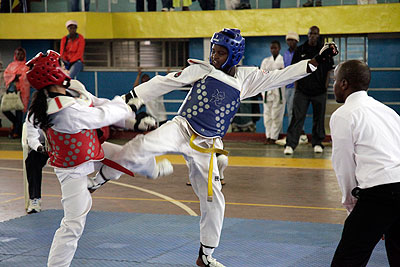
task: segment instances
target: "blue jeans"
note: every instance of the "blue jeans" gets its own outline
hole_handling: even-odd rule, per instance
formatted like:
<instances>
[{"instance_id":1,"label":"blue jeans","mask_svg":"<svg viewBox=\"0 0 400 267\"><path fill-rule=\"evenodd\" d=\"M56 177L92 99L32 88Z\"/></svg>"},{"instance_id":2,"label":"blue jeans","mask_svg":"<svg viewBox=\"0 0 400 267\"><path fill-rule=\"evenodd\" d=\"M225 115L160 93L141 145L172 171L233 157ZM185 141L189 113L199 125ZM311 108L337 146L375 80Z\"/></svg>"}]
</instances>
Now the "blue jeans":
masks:
<instances>
[{"instance_id":1,"label":"blue jeans","mask_svg":"<svg viewBox=\"0 0 400 267\"><path fill-rule=\"evenodd\" d=\"M79 73L79 72L83 70L83 63L79 60L77 61L71 66L69 70L70 74L70 76L72 79L76 79L76 78Z\"/></svg>"},{"instance_id":2,"label":"blue jeans","mask_svg":"<svg viewBox=\"0 0 400 267\"><path fill-rule=\"evenodd\" d=\"M73 12L78 11L82 11L82 10L80 7L79 9L81 0L70 0L71 7L71 11ZM91 0L87 0L83 1L85 2L85 11L89 11L90 1Z\"/></svg>"}]
</instances>

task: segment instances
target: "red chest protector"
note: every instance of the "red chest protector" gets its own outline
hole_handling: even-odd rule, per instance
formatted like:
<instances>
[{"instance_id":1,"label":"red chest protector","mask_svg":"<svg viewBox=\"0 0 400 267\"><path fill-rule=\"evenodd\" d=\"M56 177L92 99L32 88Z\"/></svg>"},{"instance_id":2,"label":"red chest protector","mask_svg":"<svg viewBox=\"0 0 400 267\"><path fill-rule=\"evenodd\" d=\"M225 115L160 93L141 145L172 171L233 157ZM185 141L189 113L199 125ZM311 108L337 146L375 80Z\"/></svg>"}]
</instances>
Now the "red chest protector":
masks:
<instances>
[{"instance_id":1,"label":"red chest protector","mask_svg":"<svg viewBox=\"0 0 400 267\"><path fill-rule=\"evenodd\" d=\"M50 149L49 154L49 164L55 167L64 168L75 167L90 160L99 161L104 159L104 152L101 146L96 130L90 129L73 134L58 132L51 128L45 131ZM71 80L71 85L68 90L76 97L58 96L48 100L48 114L54 114L65 108L77 103L88 106L92 106L92 102L90 97L83 85L79 82L75 80Z\"/></svg>"},{"instance_id":2,"label":"red chest protector","mask_svg":"<svg viewBox=\"0 0 400 267\"><path fill-rule=\"evenodd\" d=\"M90 160L99 161L104 159L104 152L98 139L96 130L84 130L78 133L74 134L61 133L49 128L46 133L51 150L49 153L49 164L52 166L62 168L75 167Z\"/></svg>"}]
</instances>

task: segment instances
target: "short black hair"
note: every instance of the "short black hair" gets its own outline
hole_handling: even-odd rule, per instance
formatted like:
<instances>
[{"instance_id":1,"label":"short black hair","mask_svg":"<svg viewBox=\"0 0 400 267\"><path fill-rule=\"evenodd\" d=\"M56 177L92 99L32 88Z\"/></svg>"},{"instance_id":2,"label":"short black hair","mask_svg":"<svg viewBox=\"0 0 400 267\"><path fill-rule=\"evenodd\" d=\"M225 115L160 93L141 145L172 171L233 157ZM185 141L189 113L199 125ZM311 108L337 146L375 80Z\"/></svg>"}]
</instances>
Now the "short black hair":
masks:
<instances>
[{"instance_id":1,"label":"short black hair","mask_svg":"<svg viewBox=\"0 0 400 267\"><path fill-rule=\"evenodd\" d=\"M358 60L349 60L340 64L338 70L337 76L337 80L341 81L341 80L345 79L352 88L358 91L363 90L367 90L369 86L371 78L371 73L370 69L367 64L362 61Z\"/></svg>"},{"instance_id":2,"label":"short black hair","mask_svg":"<svg viewBox=\"0 0 400 267\"><path fill-rule=\"evenodd\" d=\"M277 44L280 49L281 47L280 42L278 40L274 40L272 41L271 42L271 46L273 44Z\"/></svg>"},{"instance_id":3,"label":"short black hair","mask_svg":"<svg viewBox=\"0 0 400 267\"><path fill-rule=\"evenodd\" d=\"M319 27L318 27L314 25L315 26L311 26L309 29L309 30L313 30L314 29L318 30L319 33L320 31Z\"/></svg>"}]
</instances>

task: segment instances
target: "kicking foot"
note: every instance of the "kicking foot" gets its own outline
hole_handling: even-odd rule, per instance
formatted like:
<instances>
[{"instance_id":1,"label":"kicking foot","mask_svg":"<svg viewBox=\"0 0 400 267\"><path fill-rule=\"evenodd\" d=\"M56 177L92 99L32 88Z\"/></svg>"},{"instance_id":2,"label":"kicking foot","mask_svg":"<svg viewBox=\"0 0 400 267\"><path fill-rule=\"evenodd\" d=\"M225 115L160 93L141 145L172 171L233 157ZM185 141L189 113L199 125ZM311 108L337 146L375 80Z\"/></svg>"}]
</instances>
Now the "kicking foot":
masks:
<instances>
[{"instance_id":1,"label":"kicking foot","mask_svg":"<svg viewBox=\"0 0 400 267\"><path fill-rule=\"evenodd\" d=\"M164 159L162 160L156 164L155 174L152 176L147 177L151 179L156 179L162 176L166 176L172 174L173 172L173 167L170 161L166 159Z\"/></svg>"}]
</instances>

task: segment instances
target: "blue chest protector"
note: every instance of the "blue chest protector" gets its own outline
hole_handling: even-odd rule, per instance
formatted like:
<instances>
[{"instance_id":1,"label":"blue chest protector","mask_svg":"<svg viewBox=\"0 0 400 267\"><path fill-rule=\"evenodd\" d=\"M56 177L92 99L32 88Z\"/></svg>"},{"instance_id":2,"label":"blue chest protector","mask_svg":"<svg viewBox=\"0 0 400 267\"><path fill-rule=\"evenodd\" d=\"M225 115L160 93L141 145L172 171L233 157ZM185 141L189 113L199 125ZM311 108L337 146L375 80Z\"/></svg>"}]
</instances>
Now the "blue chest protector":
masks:
<instances>
[{"instance_id":1,"label":"blue chest protector","mask_svg":"<svg viewBox=\"0 0 400 267\"><path fill-rule=\"evenodd\" d=\"M204 79L196 81L179 110L178 114L186 119L194 131L198 134L207 137L223 137L226 133L232 120L238 109L240 102L240 91L232 87L221 81L209 76Z\"/></svg>"}]
</instances>

